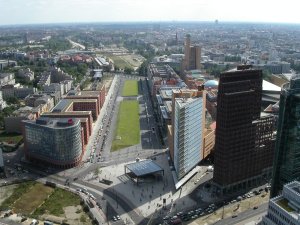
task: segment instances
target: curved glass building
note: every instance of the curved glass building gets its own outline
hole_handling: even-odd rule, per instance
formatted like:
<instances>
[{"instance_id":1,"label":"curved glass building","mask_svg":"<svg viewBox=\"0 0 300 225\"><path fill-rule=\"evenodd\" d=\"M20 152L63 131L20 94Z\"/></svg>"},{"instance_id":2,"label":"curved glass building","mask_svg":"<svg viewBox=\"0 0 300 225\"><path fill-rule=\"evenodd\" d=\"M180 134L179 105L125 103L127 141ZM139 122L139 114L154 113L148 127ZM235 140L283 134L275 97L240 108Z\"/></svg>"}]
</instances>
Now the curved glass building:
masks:
<instances>
[{"instance_id":1,"label":"curved glass building","mask_svg":"<svg viewBox=\"0 0 300 225\"><path fill-rule=\"evenodd\" d=\"M82 142L81 127L80 120L72 118L65 118L57 119L45 117L41 117L35 121L23 121L24 125L24 145L26 158L31 161L39 163L46 163L52 166L63 168L69 168L78 165L81 160L83 152L82 149Z\"/></svg>"}]
</instances>

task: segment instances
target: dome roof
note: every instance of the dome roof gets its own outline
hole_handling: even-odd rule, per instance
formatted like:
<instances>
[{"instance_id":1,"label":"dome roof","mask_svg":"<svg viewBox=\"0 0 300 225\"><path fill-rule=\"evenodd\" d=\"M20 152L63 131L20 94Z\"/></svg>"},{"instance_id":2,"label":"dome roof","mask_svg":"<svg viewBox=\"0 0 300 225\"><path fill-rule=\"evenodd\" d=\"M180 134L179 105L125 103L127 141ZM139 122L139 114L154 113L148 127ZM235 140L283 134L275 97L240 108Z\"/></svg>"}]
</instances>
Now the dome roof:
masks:
<instances>
[{"instance_id":1,"label":"dome roof","mask_svg":"<svg viewBox=\"0 0 300 225\"><path fill-rule=\"evenodd\" d=\"M219 87L218 86L218 81L214 80L209 80L205 82L204 85L206 88L212 87L213 88Z\"/></svg>"}]
</instances>

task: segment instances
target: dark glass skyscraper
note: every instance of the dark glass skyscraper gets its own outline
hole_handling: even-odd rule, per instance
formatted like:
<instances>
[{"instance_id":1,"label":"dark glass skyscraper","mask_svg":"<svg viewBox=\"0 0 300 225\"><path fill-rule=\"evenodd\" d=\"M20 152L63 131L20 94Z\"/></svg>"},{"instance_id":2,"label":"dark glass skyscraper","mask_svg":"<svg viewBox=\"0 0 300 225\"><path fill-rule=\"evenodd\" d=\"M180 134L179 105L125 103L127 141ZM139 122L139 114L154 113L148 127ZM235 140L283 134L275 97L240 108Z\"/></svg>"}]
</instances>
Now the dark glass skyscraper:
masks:
<instances>
[{"instance_id":1,"label":"dark glass skyscraper","mask_svg":"<svg viewBox=\"0 0 300 225\"><path fill-rule=\"evenodd\" d=\"M292 78L290 83L283 85L280 98L279 114L277 134L273 172L271 195L273 197L277 195L282 191L283 185L289 182L300 179L300 77L296 78Z\"/></svg>"},{"instance_id":2,"label":"dark glass skyscraper","mask_svg":"<svg viewBox=\"0 0 300 225\"><path fill-rule=\"evenodd\" d=\"M258 184L263 178L271 175L271 171L274 148L274 140L272 139L274 124L273 116L265 116L261 117L262 76L262 70L254 70L244 66L234 71L227 72L220 75L217 103L216 138L215 150L214 175L213 181L220 186L224 192L240 188L246 188Z\"/></svg>"}]
</instances>

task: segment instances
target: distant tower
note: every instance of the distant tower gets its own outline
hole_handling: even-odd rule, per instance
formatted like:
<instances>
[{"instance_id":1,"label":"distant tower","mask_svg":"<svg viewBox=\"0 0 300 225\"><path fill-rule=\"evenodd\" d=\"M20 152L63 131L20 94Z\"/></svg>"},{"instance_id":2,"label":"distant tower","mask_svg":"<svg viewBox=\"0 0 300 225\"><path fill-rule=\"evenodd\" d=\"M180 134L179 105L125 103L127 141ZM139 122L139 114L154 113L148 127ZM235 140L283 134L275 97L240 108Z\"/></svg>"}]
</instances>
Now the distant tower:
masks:
<instances>
[{"instance_id":1,"label":"distant tower","mask_svg":"<svg viewBox=\"0 0 300 225\"><path fill-rule=\"evenodd\" d=\"M216 26L217 24L218 26L218 22L219 22L217 18L215 21Z\"/></svg>"},{"instance_id":2,"label":"distant tower","mask_svg":"<svg viewBox=\"0 0 300 225\"><path fill-rule=\"evenodd\" d=\"M273 168L273 173L271 191L271 197L277 196L282 190L284 184L291 182L295 180L300 180L300 111L300 78L299 77L295 78L292 78L290 82L282 86L279 108L279 117L278 122L276 143L275 152L275 156Z\"/></svg>"},{"instance_id":3,"label":"distant tower","mask_svg":"<svg viewBox=\"0 0 300 225\"><path fill-rule=\"evenodd\" d=\"M191 42L190 38L191 38L190 34L187 34L186 37L185 42L184 61L184 70L189 70L189 66L190 52L190 46Z\"/></svg>"},{"instance_id":4,"label":"distant tower","mask_svg":"<svg viewBox=\"0 0 300 225\"><path fill-rule=\"evenodd\" d=\"M191 38L190 34L188 34L186 35L185 46L185 54L183 64L183 70L187 70L201 69L201 48L199 45L191 46Z\"/></svg>"},{"instance_id":5,"label":"distant tower","mask_svg":"<svg viewBox=\"0 0 300 225\"><path fill-rule=\"evenodd\" d=\"M175 40L176 45L178 45L178 33L176 31L176 35Z\"/></svg>"}]
</instances>

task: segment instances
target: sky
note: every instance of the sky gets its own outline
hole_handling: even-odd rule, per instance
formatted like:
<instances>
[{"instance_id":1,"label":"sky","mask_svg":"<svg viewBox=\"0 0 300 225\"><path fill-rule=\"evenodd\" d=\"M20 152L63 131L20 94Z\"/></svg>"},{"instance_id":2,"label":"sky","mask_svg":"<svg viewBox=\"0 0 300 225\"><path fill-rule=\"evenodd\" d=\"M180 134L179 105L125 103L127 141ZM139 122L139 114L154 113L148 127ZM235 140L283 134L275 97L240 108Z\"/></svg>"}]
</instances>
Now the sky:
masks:
<instances>
[{"instance_id":1,"label":"sky","mask_svg":"<svg viewBox=\"0 0 300 225\"><path fill-rule=\"evenodd\" d=\"M291 23L300 23L300 14L299 12L300 0L253 0L249 1L233 0L0 0L0 5L1 9L0 16L0 25L25 24L62 23L93 22L121 22L134 21L158 21L213 21L217 19L221 22L223 21L236 22L268 22Z\"/></svg>"}]
</instances>

